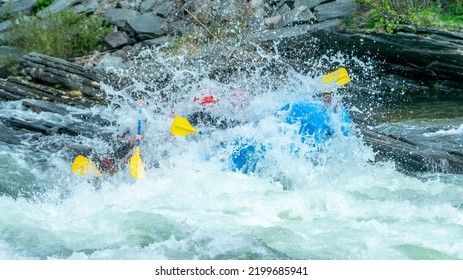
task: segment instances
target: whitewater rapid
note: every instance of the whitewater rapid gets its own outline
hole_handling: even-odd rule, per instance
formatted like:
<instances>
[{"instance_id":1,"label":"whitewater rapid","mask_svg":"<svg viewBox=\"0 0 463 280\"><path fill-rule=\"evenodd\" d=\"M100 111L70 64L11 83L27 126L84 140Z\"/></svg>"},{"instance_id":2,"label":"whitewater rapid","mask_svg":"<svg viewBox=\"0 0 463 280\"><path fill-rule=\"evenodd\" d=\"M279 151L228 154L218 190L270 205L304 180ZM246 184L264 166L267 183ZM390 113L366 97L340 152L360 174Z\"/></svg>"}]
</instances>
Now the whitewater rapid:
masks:
<instances>
[{"instance_id":1,"label":"whitewater rapid","mask_svg":"<svg viewBox=\"0 0 463 280\"><path fill-rule=\"evenodd\" d=\"M365 144L355 127L349 137L332 137L320 151L309 147L306 152L316 160L292 157L286 148L296 135L276 133L283 128L273 114L286 103L304 100L318 102L319 78L294 74L292 78L275 87L256 86L256 77L236 83L221 83L201 77L192 83L175 84L182 90L175 101L160 102L155 92L146 91L142 131L144 139L140 149L146 168L146 179L134 180L126 169L111 177L96 181L78 176L71 171L71 163L61 151L32 153L32 146L46 147L47 141L83 143L99 150L108 150L110 146L98 135L94 137L54 135L39 142L28 142L23 146L1 144L0 158L2 195L0 201L0 259L322 259L463 259L463 177L459 175L430 174L426 177L408 176L396 171L393 162L375 163L373 150ZM240 119L246 123L233 129L218 130L202 127L206 135L170 136L170 127L174 115L184 115L192 109L194 96L203 88L215 89L218 98L225 98L230 91L239 89L250 94L249 104L239 110L225 105L219 108L223 114ZM248 174L232 171L229 167L230 143L242 135L273 146L261 172ZM123 93L107 86L106 91L114 98L108 107L94 107L92 112L117 123L101 130L115 134L128 128L135 130L138 117L135 103ZM2 114L17 114L24 118L37 118L59 123L76 122L72 116L58 116L51 113L32 113L22 108L19 101L1 105ZM445 131L460 133L461 127Z\"/></svg>"}]
</instances>

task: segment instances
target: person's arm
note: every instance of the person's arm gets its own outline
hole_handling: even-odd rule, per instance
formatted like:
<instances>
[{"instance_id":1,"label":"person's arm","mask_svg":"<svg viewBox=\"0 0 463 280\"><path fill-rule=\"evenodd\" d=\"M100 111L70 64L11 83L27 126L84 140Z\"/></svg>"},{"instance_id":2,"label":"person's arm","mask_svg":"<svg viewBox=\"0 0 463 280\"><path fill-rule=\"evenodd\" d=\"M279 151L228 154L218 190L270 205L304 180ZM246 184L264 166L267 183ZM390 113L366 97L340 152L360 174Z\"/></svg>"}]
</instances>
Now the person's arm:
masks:
<instances>
[{"instance_id":1,"label":"person's arm","mask_svg":"<svg viewBox=\"0 0 463 280\"><path fill-rule=\"evenodd\" d=\"M127 142L114 151L114 152L112 155L113 158L117 160L119 160L123 158L131 151L132 147L133 147L136 145L137 141L141 141L142 140L142 136L137 134L134 138L133 140Z\"/></svg>"},{"instance_id":2,"label":"person's arm","mask_svg":"<svg viewBox=\"0 0 463 280\"><path fill-rule=\"evenodd\" d=\"M119 160L125 157L130 151L133 146L131 145L131 141L128 141L122 145L118 148L112 153L112 158L116 159L114 160Z\"/></svg>"}]
</instances>

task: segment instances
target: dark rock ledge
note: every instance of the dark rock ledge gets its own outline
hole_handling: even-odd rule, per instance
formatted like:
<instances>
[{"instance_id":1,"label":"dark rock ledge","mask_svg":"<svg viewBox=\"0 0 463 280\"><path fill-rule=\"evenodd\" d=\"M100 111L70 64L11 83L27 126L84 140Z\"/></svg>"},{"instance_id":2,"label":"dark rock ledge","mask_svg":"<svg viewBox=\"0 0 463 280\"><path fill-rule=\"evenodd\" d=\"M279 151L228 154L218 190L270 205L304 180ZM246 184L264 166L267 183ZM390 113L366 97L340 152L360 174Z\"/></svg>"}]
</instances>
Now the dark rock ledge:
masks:
<instances>
[{"instance_id":1,"label":"dark rock ledge","mask_svg":"<svg viewBox=\"0 0 463 280\"><path fill-rule=\"evenodd\" d=\"M11 77L4 79L0 79L0 99L6 101L10 100L29 99L37 99L76 106L90 107L98 102L104 102L106 97L103 91L100 90L100 83L103 79L104 75L101 73L70 62L36 53L30 53L24 56L20 63L19 71L23 76Z\"/></svg>"}]
</instances>

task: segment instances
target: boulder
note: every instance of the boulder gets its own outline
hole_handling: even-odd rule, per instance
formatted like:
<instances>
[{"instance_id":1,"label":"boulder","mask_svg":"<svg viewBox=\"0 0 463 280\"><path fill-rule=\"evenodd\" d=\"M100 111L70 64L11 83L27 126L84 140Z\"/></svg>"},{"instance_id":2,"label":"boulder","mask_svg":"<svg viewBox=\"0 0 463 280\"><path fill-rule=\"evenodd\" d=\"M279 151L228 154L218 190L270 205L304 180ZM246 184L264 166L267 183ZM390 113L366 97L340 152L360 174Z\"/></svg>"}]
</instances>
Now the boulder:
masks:
<instances>
[{"instance_id":1,"label":"boulder","mask_svg":"<svg viewBox=\"0 0 463 280\"><path fill-rule=\"evenodd\" d=\"M168 25L166 20L160 17L150 13L146 13L128 19L128 24L132 29L136 35L140 40L145 40L160 37L167 34L168 30Z\"/></svg>"},{"instance_id":2,"label":"boulder","mask_svg":"<svg viewBox=\"0 0 463 280\"><path fill-rule=\"evenodd\" d=\"M335 19L342 19L346 18L356 11L357 7L355 3L350 0L338 0L331 2L323 2L318 5L314 8L314 12L316 17L319 21L323 21ZM316 1L319 2L321 1Z\"/></svg>"},{"instance_id":3,"label":"boulder","mask_svg":"<svg viewBox=\"0 0 463 280\"><path fill-rule=\"evenodd\" d=\"M104 18L109 22L114 25L123 29L123 30L127 28L127 23L129 19L137 16L141 14L137 11L132 9L124 8L111 8L107 10L106 10L104 14Z\"/></svg>"},{"instance_id":4,"label":"boulder","mask_svg":"<svg viewBox=\"0 0 463 280\"><path fill-rule=\"evenodd\" d=\"M126 32L113 32L109 34L104 38L104 39L108 49L113 49L120 48L128 44L129 42L129 38Z\"/></svg>"},{"instance_id":5,"label":"boulder","mask_svg":"<svg viewBox=\"0 0 463 280\"><path fill-rule=\"evenodd\" d=\"M153 12L157 15L163 18L167 18L173 15L174 15L177 10L177 8L175 2L169 1L165 2L164 2L157 6L158 7L153 8Z\"/></svg>"},{"instance_id":6,"label":"boulder","mask_svg":"<svg viewBox=\"0 0 463 280\"><path fill-rule=\"evenodd\" d=\"M162 4L165 1L161 0L148 0L144 1L141 1L139 8L139 10L141 13L145 13L153 10L153 8L155 8Z\"/></svg>"},{"instance_id":7,"label":"boulder","mask_svg":"<svg viewBox=\"0 0 463 280\"><path fill-rule=\"evenodd\" d=\"M298 6L292 10L287 13L283 15L282 19L279 23L278 25L280 28L297 25L306 24L312 23L316 21L316 18L309 8L305 6Z\"/></svg>"}]
</instances>

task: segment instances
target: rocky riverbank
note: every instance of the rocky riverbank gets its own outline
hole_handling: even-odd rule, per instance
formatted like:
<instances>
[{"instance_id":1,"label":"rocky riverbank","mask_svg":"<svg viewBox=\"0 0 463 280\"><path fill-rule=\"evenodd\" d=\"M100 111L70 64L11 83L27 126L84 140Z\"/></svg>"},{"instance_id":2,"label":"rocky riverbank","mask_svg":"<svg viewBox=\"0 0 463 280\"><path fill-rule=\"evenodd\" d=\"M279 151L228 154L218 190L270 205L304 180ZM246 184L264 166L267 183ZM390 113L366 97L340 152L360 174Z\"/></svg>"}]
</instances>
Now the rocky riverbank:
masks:
<instances>
[{"instance_id":1,"label":"rocky riverbank","mask_svg":"<svg viewBox=\"0 0 463 280\"><path fill-rule=\"evenodd\" d=\"M16 55L22 60L18 70L21 76L0 78L0 99L4 102L24 99L23 105L33 110L57 110L53 104L63 104L87 108L105 103L106 95L100 84L105 83L115 87L126 87L130 81L120 81L109 68L127 69L136 67L134 59L143 48L156 47L167 44L177 45L180 37L195 36L214 37L211 43L201 46L189 62L193 64L208 64L218 79L244 66L246 61L260 62L262 52L268 55L276 55L300 72L327 72L336 64L324 65L306 63L327 53L341 52L367 60L375 74L365 77L357 64L345 65L355 79L351 88L355 93L350 102L360 107L369 105L364 96L384 96L394 99L388 89L395 88L397 92L408 93L423 97L437 95L452 99L463 97L463 33L420 29L405 27L396 34L346 30L342 23L357 8L350 0L323 1L315 0L277 1L273 0L233 1L162 1L158 0L142 1L98 1L56 0L42 12L54 13L70 7L79 13L100 15L114 26L113 32L105 38L106 51L90 56L66 61L34 53L22 54L1 45L2 52ZM378 151L378 160L395 159L404 172L436 170L436 162L447 161L444 172L463 173L463 154L457 150L443 150L427 149L425 143L411 143L405 139L368 130L364 118L354 114L354 118L362 130L366 142ZM78 127L51 127L46 124L14 119L2 115L0 141L13 144L19 143L18 131L33 131L45 135L60 133L75 135L83 133ZM11 3L2 2L0 8L3 16L6 12L32 14L36 8L33 0L18 0ZM219 24L223 37L216 37L207 26ZM7 20L0 23L0 36L7 31L11 23ZM162 85L169 76L159 72L157 78ZM381 83L371 83L380 77ZM31 98L42 102L29 102ZM107 124L104 120L100 120L102 125Z\"/></svg>"}]
</instances>

